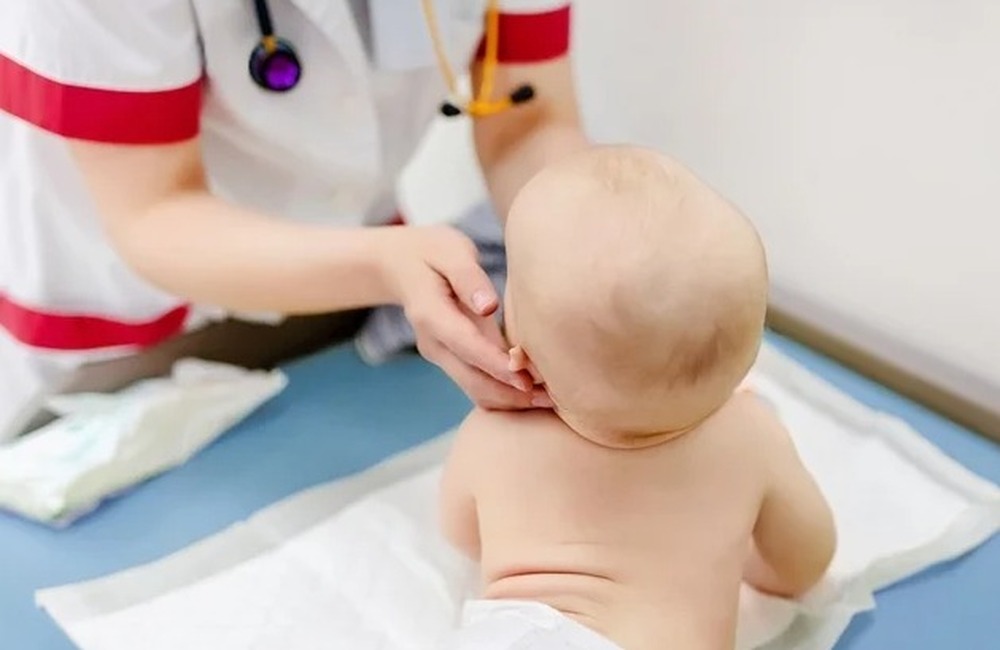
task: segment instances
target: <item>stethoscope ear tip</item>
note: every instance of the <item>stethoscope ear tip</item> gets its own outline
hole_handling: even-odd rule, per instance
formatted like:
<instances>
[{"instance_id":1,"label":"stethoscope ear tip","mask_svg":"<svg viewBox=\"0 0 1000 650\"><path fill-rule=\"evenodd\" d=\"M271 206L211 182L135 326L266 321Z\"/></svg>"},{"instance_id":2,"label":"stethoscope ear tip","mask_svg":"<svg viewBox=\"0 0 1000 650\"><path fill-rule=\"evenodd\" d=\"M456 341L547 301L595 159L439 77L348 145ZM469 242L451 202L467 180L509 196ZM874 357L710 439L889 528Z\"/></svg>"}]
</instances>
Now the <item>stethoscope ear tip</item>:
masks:
<instances>
[{"instance_id":1,"label":"stethoscope ear tip","mask_svg":"<svg viewBox=\"0 0 1000 650\"><path fill-rule=\"evenodd\" d=\"M527 83L517 88L510 96L511 102L514 104L519 104L527 102L531 100L535 97L535 91L533 87Z\"/></svg>"},{"instance_id":2,"label":"stethoscope ear tip","mask_svg":"<svg viewBox=\"0 0 1000 650\"><path fill-rule=\"evenodd\" d=\"M462 111L459 107L454 104L450 102L444 102L440 107L440 113L446 117L455 117L461 115Z\"/></svg>"}]
</instances>

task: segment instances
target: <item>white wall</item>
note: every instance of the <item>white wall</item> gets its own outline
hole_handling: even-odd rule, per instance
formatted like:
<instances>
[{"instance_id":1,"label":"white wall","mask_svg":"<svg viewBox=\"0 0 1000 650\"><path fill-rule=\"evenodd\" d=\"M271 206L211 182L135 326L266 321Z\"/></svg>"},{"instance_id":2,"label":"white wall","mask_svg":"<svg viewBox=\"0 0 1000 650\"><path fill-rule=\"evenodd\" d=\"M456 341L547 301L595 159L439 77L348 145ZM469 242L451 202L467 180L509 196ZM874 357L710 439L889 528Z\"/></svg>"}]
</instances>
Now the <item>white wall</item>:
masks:
<instances>
[{"instance_id":1,"label":"white wall","mask_svg":"<svg viewBox=\"0 0 1000 650\"><path fill-rule=\"evenodd\" d=\"M641 0L578 0L576 15L577 69L588 127L595 139L646 143L680 158L745 209L763 233L771 258L775 301L921 373L934 376L978 402L1000 404L1000 0ZM463 123L439 124L403 187L416 212L441 214L456 210L480 193ZM447 160L455 169L435 177L429 170ZM456 192L455 172L466 175Z\"/></svg>"}]
</instances>

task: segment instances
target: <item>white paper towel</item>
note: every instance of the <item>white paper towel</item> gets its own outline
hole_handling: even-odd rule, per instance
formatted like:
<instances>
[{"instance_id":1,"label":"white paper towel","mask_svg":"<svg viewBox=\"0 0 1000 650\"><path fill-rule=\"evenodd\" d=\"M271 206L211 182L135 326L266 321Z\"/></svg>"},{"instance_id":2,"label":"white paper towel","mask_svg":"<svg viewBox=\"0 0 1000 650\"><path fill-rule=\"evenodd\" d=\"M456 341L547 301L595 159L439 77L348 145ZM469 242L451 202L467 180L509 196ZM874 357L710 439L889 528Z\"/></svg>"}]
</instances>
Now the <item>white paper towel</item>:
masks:
<instances>
[{"instance_id":1,"label":"white paper towel","mask_svg":"<svg viewBox=\"0 0 1000 650\"><path fill-rule=\"evenodd\" d=\"M473 581L472 568L450 549L437 531L435 510L438 467L448 448L445 436L360 475L298 495L225 532L161 562L90 583L40 592L38 599L83 650L203 648L218 650L341 648L356 650L431 650L458 621L460 603ZM738 648L830 649L855 614L873 606L873 591L978 545L1000 529L1000 488L976 477L945 456L900 421L872 411L841 394L767 347L755 371L756 388L780 410L803 457L832 503L839 530L840 546L829 577L800 604L769 598L745 588L741 595Z\"/></svg>"}]
</instances>

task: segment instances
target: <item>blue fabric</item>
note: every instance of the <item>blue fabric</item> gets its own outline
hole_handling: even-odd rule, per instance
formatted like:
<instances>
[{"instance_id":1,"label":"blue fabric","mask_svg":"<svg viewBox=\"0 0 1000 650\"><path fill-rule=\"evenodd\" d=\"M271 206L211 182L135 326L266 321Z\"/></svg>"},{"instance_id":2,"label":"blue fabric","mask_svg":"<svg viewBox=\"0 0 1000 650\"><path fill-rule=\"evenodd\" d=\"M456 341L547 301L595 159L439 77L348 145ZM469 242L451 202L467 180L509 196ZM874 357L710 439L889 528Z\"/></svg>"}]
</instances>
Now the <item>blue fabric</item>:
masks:
<instances>
[{"instance_id":1,"label":"blue fabric","mask_svg":"<svg viewBox=\"0 0 1000 650\"><path fill-rule=\"evenodd\" d=\"M289 367L290 388L187 464L112 501L68 530L55 531L0 513L0 647L4 650L63 650L73 647L52 621L32 603L37 588L97 577L159 558L214 533L280 499L309 487L358 471L458 424L470 405L439 371L413 357L396 358L376 369L364 364L351 346L344 346ZM996 648L1000 631L1000 537L970 555L888 589L878 596L878 611L857 618L838 647L853 650L960 648L964 650ZM1000 483L1000 448L859 377L798 346L772 336L784 350L856 398L872 406L903 417L945 451L981 475Z\"/></svg>"}]
</instances>

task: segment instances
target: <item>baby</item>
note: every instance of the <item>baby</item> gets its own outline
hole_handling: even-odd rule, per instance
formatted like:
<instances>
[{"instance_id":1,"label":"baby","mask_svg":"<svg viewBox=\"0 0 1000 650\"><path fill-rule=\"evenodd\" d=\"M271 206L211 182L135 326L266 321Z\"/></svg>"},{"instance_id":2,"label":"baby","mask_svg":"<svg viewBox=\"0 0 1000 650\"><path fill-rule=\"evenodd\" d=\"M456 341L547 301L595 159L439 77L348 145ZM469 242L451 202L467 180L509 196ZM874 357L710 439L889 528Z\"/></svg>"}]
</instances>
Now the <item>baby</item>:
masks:
<instances>
[{"instance_id":1,"label":"baby","mask_svg":"<svg viewBox=\"0 0 1000 650\"><path fill-rule=\"evenodd\" d=\"M446 537L481 565L483 599L469 602L452 648L684 650L733 648L741 579L763 592L789 597L801 595L823 576L835 549L832 513L774 413L740 385L755 359L762 337L768 282L764 250L752 225L731 205L682 166L651 151L624 147L597 147L547 167L524 187L511 209L507 225L509 276L505 308L513 369L525 369L548 388L556 410L512 413L475 410L460 427L442 481L441 517Z\"/></svg>"}]
</instances>

